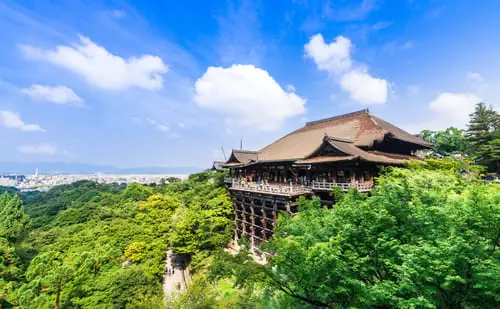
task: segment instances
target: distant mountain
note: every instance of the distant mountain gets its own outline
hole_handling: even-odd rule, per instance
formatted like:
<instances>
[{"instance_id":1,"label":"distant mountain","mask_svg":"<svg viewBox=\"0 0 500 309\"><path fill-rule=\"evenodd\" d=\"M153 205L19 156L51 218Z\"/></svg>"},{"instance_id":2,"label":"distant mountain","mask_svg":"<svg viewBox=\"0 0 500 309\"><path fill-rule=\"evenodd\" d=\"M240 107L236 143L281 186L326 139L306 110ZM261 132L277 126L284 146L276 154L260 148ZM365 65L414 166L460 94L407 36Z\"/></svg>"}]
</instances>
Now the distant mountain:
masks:
<instances>
[{"instance_id":1,"label":"distant mountain","mask_svg":"<svg viewBox=\"0 0 500 309\"><path fill-rule=\"evenodd\" d=\"M194 167L153 167L119 168L108 165L97 165L82 163L50 162L27 163L15 162L0 161L0 174L26 174L30 175L35 173L35 169L38 168L40 174L53 174L57 173L62 174L90 174L95 173L118 174L190 174L202 171L202 168Z\"/></svg>"}]
</instances>

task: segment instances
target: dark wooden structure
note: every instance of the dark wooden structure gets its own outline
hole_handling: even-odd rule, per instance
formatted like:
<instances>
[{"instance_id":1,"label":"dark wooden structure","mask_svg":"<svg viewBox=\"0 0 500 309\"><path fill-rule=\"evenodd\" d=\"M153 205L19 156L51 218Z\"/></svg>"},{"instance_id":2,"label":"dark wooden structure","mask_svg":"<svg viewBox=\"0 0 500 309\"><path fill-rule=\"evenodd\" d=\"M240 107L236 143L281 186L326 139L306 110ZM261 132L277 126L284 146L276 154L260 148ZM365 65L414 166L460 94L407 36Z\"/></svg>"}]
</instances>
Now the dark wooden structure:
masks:
<instances>
[{"instance_id":1,"label":"dark wooden structure","mask_svg":"<svg viewBox=\"0 0 500 309\"><path fill-rule=\"evenodd\" d=\"M403 165L407 160L420 159L415 155L419 150L431 148L431 145L419 137L412 135L373 115L366 110L347 114L311 122L258 151L233 150L228 161L218 165L229 169L230 177L225 179L230 189L234 204L234 214L236 227L235 240L243 236L250 238L253 250L258 250L258 245L271 237L279 212L286 211L293 215L297 212L296 199L303 195L318 195L324 204L332 205L331 189L334 185L345 191L354 188L361 192L369 192L374 185L374 179L378 174L380 166L395 165Z\"/></svg>"}]
</instances>

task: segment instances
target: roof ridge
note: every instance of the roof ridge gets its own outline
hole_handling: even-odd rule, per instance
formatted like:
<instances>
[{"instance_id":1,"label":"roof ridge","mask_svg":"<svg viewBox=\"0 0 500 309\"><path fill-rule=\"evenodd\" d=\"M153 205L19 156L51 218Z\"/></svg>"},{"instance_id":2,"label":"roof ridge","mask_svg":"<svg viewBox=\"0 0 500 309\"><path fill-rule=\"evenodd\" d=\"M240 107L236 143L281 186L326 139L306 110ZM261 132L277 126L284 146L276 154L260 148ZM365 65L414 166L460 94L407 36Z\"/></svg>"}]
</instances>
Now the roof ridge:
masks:
<instances>
[{"instance_id":1,"label":"roof ridge","mask_svg":"<svg viewBox=\"0 0 500 309\"><path fill-rule=\"evenodd\" d=\"M353 112L335 116L327 118L309 122L307 122L305 126L307 127L308 126L320 123L327 122L333 120L345 118L357 115L365 114L369 114L369 112L368 108L365 109Z\"/></svg>"},{"instance_id":2,"label":"roof ridge","mask_svg":"<svg viewBox=\"0 0 500 309\"><path fill-rule=\"evenodd\" d=\"M238 152L253 153L258 153L258 151L250 150L233 149L232 149L233 152Z\"/></svg>"}]
</instances>

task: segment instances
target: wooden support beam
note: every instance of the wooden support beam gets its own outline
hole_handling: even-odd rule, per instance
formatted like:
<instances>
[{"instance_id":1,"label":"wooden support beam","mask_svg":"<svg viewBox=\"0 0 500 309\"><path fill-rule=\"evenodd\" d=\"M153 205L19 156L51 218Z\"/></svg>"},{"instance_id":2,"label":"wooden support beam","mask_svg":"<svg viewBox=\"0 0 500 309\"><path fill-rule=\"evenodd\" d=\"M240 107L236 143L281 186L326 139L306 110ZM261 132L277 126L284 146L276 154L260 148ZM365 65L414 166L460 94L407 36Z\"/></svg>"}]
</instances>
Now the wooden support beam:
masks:
<instances>
[{"instance_id":1,"label":"wooden support beam","mask_svg":"<svg viewBox=\"0 0 500 309\"><path fill-rule=\"evenodd\" d=\"M274 200L273 205L273 227L276 227L277 225L277 204L276 200Z\"/></svg>"},{"instance_id":2,"label":"wooden support beam","mask_svg":"<svg viewBox=\"0 0 500 309\"><path fill-rule=\"evenodd\" d=\"M267 236L265 231L267 228L267 218L266 214L265 209L262 208L261 211L263 219L262 222L263 227L262 234L265 241L267 241Z\"/></svg>"},{"instance_id":3,"label":"wooden support beam","mask_svg":"<svg viewBox=\"0 0 500 309\"><path fill-rule=\"evenodd\" d=\"M255 223L254 210L253 203L254 205L254 201L252 198L251 203L252 204L250 208L251 214L251 241L252 251L255 246Z\"/></svg>"},{"instance_id":4,"label":"wooden support beam","mask_svg":"<svg viewBox=\"0 0 500 309\"><path fill-rule=\"evenodd\" d=\"M236 227L234 235L234 244L237 245L238 241L237 224L239 223L237 222L238 218L237 204L235 203L233 203L234 208L234 212L235 226Z\"/></svg>"}]
</instances>

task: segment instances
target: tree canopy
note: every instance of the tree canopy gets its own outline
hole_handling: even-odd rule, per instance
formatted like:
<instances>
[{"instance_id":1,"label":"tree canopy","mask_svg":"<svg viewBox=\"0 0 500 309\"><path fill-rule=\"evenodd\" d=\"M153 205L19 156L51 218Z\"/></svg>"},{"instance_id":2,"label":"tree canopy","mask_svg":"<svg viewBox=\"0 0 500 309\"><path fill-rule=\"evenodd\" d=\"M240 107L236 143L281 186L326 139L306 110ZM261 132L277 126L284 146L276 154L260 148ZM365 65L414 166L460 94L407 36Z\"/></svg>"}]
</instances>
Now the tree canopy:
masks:
<instances>
[{"instance_id":1,"label":"tree canopy","mask_svg":"<svg viewBox=\"0 0 500 309\"><path fill-rule=\"evenodd\" d=\"M471 145L471 152L477 160L477 161L493 170L500 171L500 114L491 107L488 108L483 102L476 105L474 113L470 115L471 119L467 129L467 137Z\"/></svg>"},{"instance_id":2,"label":"tree canopy","mask_svg":"<svg viewBox=\"0 0 500 309\"><path fill-rule=\"evenodd\" d=\"M83 181L68 185L58 186L48 191L28 195L18 192L13 195L6 193L0 196L0 306L26 308L147 308L145 304L154 303L156 307L163 302L162 284L166 251L168 245L177 253L186 257L186 264L192 260L200 260L211 255L211 251L224 246L231 238L233 229L230 217L232 205L226 189L221 186L221 175L208 172L192 176L190 180L154 187L132 184L126 187Z\"/></svg>"},{"instance_id":3,"label":"tree canopy","mask_svg":"<svg viewBox=\"0 0 500 309\"><path fill-rule=\"evenodd\" d=\"M235 257L227 256L211 270L216 278L236 276L237 284L254 287L259 302L269 308L490 308L500 307L500 186L465 179L455 171L431 170L420 167L407 169L394 168L379 179L377 186L370 197L354 191L347 193L334 208L321 207L319 199L299 201L299 213L295 216L281 215L273 238L262 247L265 251L273 253L265 266L253 264L244 251Z\"/></svg>"},{"instance_id":4,"label":"tree canopy","mask_svg":"<svg viewBox=\"0 0 500 309\"><path fill-rule=\"evenodd\" d=\"M447 156L451 155L464 154L468 152L468 141L464 133L464 130L461 130L454 127L450 127L443 131L436 131L426 130L422 131L422 136L424 140L429 142L433 144L434 149L436 153L442 156Z\"/></svg>"}]
</instances>

